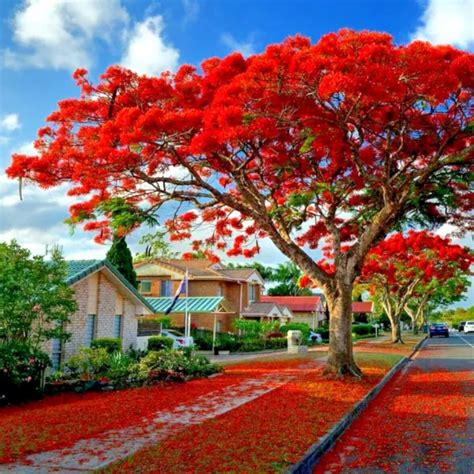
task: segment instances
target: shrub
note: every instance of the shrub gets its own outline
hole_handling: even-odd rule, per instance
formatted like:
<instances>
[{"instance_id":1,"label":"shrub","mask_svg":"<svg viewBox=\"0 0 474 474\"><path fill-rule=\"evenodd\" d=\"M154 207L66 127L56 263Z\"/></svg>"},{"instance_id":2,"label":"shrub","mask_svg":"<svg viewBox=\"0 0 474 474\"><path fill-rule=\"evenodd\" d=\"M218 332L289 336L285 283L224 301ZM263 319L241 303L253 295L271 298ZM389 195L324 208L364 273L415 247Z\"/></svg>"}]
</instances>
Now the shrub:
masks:
<instances>
[{"instance_id":1,"label":"shrub","mask_svg":"<svg viewBox=\"0 0 474 474\"><path fill-rule=\"evenodd\" d=\"M111 384L117 387L123 387L127 385L128 380L130 373L131 368L133 361L129 356L120 352L116 352L111 354L109 358L109 366L105 373L105 377L108 378Z\"/></svg>"},{"instance_id":2,"label":"shrub","mask_svg":"<svg viewBox=\"0 0 474 474\"><path fill-rule=\"evenodd\" d=\"M6 403L22 401L32 398L38 398L41 394L42 390L41 383L43 372L50 362L47 354L40 350L32 347L26 342L11 341L9 342L0 342L0 377L0 405Z\"/></svg>"},{"instance_id":3,"label":"shrub","mask_svg":"<svg viewBox=\"0 0 474 474\"><path fill-rule=\"evenodd\" d=\"M74 377L78 377L82 379L93 379L106 376L107 371L110 366L110 361L111 357L107 350L103 348L94 349L85 347L80 349L79 354L72 356L66 364L66 366L70 373L70 376Z\"/></svg>"},{"instance_id":4,"label":"shrub","mask_svg":"<svg viewBox=\"0 0 474 474\"><path fill-rule=\"evenodd\" d=\"M218 372L221 369L215 364L210 363L206 357L200 356L185 356L182 352L178 351L163 350L161 351L152 351L133 367L133 377L137 380L144 382L150 382L169 379L176 380L183 380L188 376L194 377L199 376L207 376Z\"/></svg>"},{"instance_id":5,"label":"shrub","mask_svg":"<svg viewBox=\"0 0 474 474\"><path fill-rule=\"evenodd\" d=\"M122 340L119 338L104 337L102 338L97 338L91 342L91 348L94 349L104 348L109 354L116 352L121 352Z\"/></svg>"},{"instance_id":6,"label":"shrub","mask_svg":"<svg viewBox=\"0 0 474 474\"><path fill-rule=\"evenodd\" d=\"M315 329L314 332L320 334L322 339L325 340L329 340L329 327L327 326L322 326Z\"/></svg>"},{"instance_id":7,"label":"shrub","mask_svg":"<svg viewBox=\"0 0 474 474\"><path fill-rule=\"evenodd\" d=\"M276 331L278 328L279 324L277 321L273 322L263 322L250 320L240 319L236 319L234 322L234 327L242 332L244 338L255 339L261 337L263 337L267 334Z\"/></svg>"},{"instance_id":8,"label":"shrub","mask_svg":"<svg viewBox=\"0 0 474 474\"><path fill-rule=\"evenodd\" d=\"M172 349L174 341L172 338L163 336L152 336L148 339L147 346L148 351L159 351L168 349Z\"/></svg>"},{"instance_id":9,"label":"shrub","mask_svg":"<svg viewBox=\"0 0 474 474\"><path fill-rule=\"evenodd\" d=\"M268 349L278 349L287 348L287 343L288 345L287 338L285 337L275 337L273 338L267 339L265 342L265 348Z\"/></svg>"},{"instance_id":10,"label":"shrub","mask_svg":"<svg viewBox=\"0 0 474 474\"><path fill-rule=\"evenodd\" d=\"M370 324L356 324L352 325L352 331L355 335L359 336L363 336L371 334L375 334L375 328Z\"/></svg>"}]
</instances>

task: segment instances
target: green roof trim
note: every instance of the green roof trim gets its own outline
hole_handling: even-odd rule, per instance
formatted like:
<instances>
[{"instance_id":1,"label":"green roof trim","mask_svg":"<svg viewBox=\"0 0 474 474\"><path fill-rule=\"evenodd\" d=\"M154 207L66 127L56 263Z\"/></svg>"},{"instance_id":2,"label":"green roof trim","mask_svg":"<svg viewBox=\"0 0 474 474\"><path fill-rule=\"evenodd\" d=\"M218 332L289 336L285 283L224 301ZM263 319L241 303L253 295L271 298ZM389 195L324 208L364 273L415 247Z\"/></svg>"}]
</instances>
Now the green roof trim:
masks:
<instances>
[{"instance_id":1,"label":"green roof trim","mask_svg":"<svg viewBox=\"0 0 474 474\"><path fill-rule=\"evenodd\" d=\"M117 270L115 266L106 259L102 260L67 260L66 262L68 266L68 275L66 279L66 284L71 285L81 280L91 274L105 267L114 274L127 289L132 292L137 299L150 311L154 312L153 306L139 293L137 289L133 287L127 279Z\"/></svg>"},{"instance_id":2,"label":"green roof trim","mask_svg":"<svg viewBox=\"0 0 474 474\"><path fill-rule=\"evenodd\" d=\"M186 300L188 313L208 313L217 312L216 309L218 309L224 298L220 295L215 297L197 297L179 298L172 310L171 313L184 313L186 310ZM172 303L174 297L148 297L147 299L150 305L153 307L154 313L165 313Z\"/></svg>"}]
</instances>

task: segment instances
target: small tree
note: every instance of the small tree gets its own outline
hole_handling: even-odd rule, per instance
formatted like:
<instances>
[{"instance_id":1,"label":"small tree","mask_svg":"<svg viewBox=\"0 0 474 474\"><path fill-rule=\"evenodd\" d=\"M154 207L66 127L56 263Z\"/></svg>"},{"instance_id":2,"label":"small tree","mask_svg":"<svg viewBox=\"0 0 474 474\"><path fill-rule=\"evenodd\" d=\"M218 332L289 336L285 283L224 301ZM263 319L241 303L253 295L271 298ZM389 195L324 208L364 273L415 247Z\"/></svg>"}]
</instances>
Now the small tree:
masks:
<instances>
[{"instance_id":1,"label":"small tree","mask_svg":"<svg viewBox=\"0 0 474 474\"><path fill-rule=\"evenodd\" d=\"M403 342L401 334L400 319L403 312L409 305L410 300L414 298L419 302L419 314L415 318L419 317L429 303L441 302L442 298L455 298L460 289L465 290L465 285L456 289L449 285L462 274L468 272L471 264L474 260L472 252L468 249L451 243L450 239L433 235L425 231L415 232L411 231L406 235L399 233L392 235L373 249L369 254L363 267L361 279L369 284L369 290L372 294L376 294L383 308L391 323L392 331L392 343ZM444 297L440 287L444 287L444 291L450 290L454 293Z\"/></svg>"},{"instance_id":2,"label":"small tree","mask_svg":"<svg viewBox=\"0 0 474 474\"><path fill-rule=\"evenodd\" d=\"M133 265L133 257L127 245L125 237L114 236L112 245L107 253L107 258L134 287L138 287L137 277Z\"/></svg>"},{"instance_id":3,"label":"small tree","mask_svg":"<svg viewBox=\"0 0 474 474\"><path fill-rule=\"evenodd\" d=\"M425 284L418 285L414 294L405 305L404 309L412 321L413 333L417 334L422 326L427 323L427 315L440 307L447 306L451 304L462 300L466 298L465 293L470 286L470 282L465 271L459 269L452 278L447 279L444 281L435 279Z\"/></svg>"},{"instance_id":4,"label":"small tree","mask_svg":"<svg viewBox=\"0 0 474 474\"><path fill-rule=\"evenodd\" d=\"M68 335L63 328L77 307L72 290L65 282L68 268L58 251L54 251L50 261L45 261L41 256L31 256L29 251L20 247L14 240L11 243L0 243L0 368L0 402L19 396L27 398L38 386L40 373L48 363L48 357L44 349L45 343L52 339L67 340Z\"/></svg>"}]
</instances>

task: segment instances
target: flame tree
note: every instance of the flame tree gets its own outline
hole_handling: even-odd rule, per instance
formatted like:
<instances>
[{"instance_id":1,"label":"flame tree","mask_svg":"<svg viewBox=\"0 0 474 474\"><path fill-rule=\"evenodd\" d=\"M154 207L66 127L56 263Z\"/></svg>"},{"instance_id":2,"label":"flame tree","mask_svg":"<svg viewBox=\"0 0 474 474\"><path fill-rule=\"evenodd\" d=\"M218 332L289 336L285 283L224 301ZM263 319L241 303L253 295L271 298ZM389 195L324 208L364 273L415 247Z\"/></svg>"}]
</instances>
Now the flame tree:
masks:
<instances>
[{"instance_id":1,"label":"flame tree","mask_svg":"<svg viewBox=\"0 0 474 474\"><path fill-rule=\"evenodd\" d=\"M473 155L472 126L474 74L474 55L448 46L434 46L421 41L398 47L388 34L345 30L324 36L314 45L306 37L294 36L246 59L237 53L204 61L200 70L188 65L159 77L140 76L116 66L108 69L94 86L83 69L74 73L81 90L81 98L62 100L36 141L37 156L14 155L8 176L33 181L44 187L70 183L69 194L84 198L70 209L72 223L87 221L84 228L97 231L99 240L107 239L112 231L125 234L146 221L166 226L171 239L192 239L194 249L225 250L229 256L253 257L259 250L259 240L266 236L325 293L331 315L328 372L361 374L352 355L351 326L351 289L369 249L401 222L469 224L466 215L473 205L468 185ZM308 250L325 244L332 248L333 261L330 266L317 263ZM195 224L209 231L203 238L193 238ZM173 207L175 216L161 223L162 216Z\"/></svg>"},{"instance_id":2,"label":"flame tree","mask_svg":"<svg viewBox=\"0 0 474 474\"><path fill-rule=\"evenodd\" d=\"M443 304L451 299L455 300L467 287L466 277L474 260L472 252L468 249L452 243L449 238L443 238L425 231L409 231L407 235L396 233L380 243L369 252L363 267L360 280L369 283L369 292L377 297L391 324L393 343L402 342L400 318L404 310L412 318L414 325L422 318L427 306L431 304Z\"/></svg>"}]
</instances>

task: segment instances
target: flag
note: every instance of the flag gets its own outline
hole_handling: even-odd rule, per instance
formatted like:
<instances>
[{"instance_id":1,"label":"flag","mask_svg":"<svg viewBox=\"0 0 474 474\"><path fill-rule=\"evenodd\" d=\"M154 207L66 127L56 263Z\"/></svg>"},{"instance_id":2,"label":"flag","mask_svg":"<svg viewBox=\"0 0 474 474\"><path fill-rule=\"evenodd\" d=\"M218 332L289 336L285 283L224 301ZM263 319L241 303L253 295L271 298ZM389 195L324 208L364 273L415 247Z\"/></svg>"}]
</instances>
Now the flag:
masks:
<instances>
[{"instance_id":1,"label":"flag","mask_svg":"<svg viewBox=\"0 0 474 474\"><path fill-rule=\"evenodd\" d=\"M171 312L177 301L179 297L183 292L186 293L187 279L188 278L184 277L179 286L171 303L171 304L167 310L166 309L165 315L167 315Z\"/></svg>"}]
</instances>

